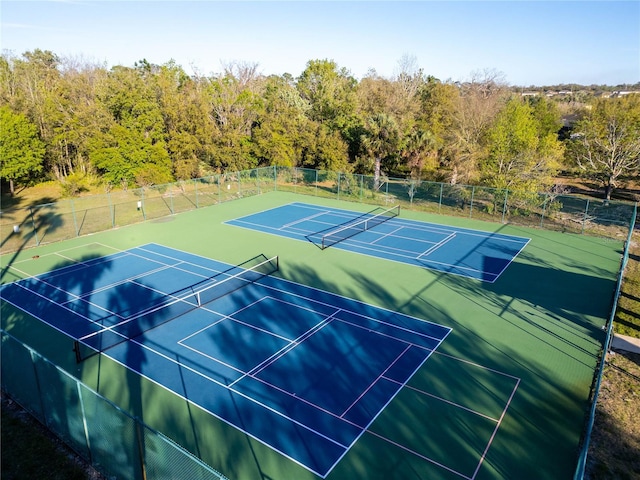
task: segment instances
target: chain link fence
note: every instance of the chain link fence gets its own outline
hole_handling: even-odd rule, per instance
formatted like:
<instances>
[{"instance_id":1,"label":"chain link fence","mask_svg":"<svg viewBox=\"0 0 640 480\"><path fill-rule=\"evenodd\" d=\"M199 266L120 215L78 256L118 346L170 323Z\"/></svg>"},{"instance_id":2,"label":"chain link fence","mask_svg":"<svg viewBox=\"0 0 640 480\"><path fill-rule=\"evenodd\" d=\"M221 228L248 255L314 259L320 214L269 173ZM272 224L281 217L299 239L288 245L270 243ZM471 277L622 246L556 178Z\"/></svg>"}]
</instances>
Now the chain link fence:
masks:
<instances>
[{"instance_id":1,"label":"chain link fence","mask_svg":"<svg viewBox=\"0 0 640 480\"><path fill-rule=\"evenodd\" d=\"M596 200L579 196L548 193L525 195L510 191L483 187L381 177L299 168L266 167L139 189L115 191L100 195L74 198L24 208L4 209L0 216L0 253L6 253L174 214L271 191L283 191L379 206L399 205L404 209L566 232L600 236L626 242L625 257L636 219L636 204L631 202ZM2 389L99 470L110 476L128 479L166 479L170 478L219 479L225 478L161 434L149 428L4 331L0 331L2 346ZM592 425L588 424L575 478L581 478ZM592 395L590 417L591 423L603 364L595 373L596 387ZM111 434L114 430L120 432L117 439ZM624 261L620 273L620 282L624 271Z\"/></svg>"},{"instance_id":2,"label":"chain link fence","mask_svg":"<svg viewBox=\"0 0 640 480\"><path fill-rule=\"evenodd\" d=\"M0 331L1 349L1 383L3 391L41 422L77 453L108 478L143 480L191 479L196 480L226 480L226 478L165 436L142 423L38 353L5 331Z\"/></svg>"},{"instance_id":3,"label":"chain link fence","mask_svg":"<svg viewBox=\"0 0 640 480\"><path fill-rule=\"evenodd\" d=\"M370 176L300 168L265 167L245 171L229 173L138 189L115 191L106 194L74 198L23 208L4 209L0 216L0 253L6 253L114 228L276 190L381 206L398 204L407 209L439 214L567 232L608 237L625 240L634 211L633 202L599 200L577 196L552 193L526 194L485 187L382 177L376 179Z\"/></svg>"},{"instance_id":4,"label":"chain link fence","mask_svg":"<svg viewBox=\"0 0 640 480\"><path fill-rule=\"evenodd\" d=\"M554 193L526 194L486 187L381 177L377 180L370 176L340 173L307 169L277 167L277 190L377 205L392 205L399 204L406 209L494 222L514 224L551 230L616 238L623 241L628 232L631 221L635 214L633 202L596 200L573 195L565 195Z\"/></svg>"}]
</instances>

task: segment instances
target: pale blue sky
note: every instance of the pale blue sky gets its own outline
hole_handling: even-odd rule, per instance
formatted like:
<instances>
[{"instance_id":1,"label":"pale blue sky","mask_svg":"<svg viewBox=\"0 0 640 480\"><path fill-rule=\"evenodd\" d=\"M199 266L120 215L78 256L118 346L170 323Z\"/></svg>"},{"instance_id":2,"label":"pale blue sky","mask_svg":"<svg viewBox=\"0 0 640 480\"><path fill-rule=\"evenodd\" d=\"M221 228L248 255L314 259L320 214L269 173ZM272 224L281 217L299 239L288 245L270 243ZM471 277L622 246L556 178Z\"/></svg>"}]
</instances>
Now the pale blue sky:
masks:
<instances>
[{"instance_id":1,"label":"pale blue sky","mask_svg":"<svg viewBox=\"0 0 640 480\"><path fill-rule=\"evenodd\" d=\"M137 60L145 58L152 63L163 64L173 59L189 73L194 69L205 75L222 71L222 62L235 61L257 63L260 73L300 75L309 59L331 59L360 79L371 68L388 78L398 71L399 60L404 56L413 57L424 72L441 79L468 80L474 71L489 69L503 73L508 84L524 86L569 83L614 85L640 82L640 1L372 1L284 1L115 1L77 0L56 1L2 0L0 4L1 26L0 47L18 55L37 48L52 51L61 56L81 56L88 60L130 66Z\"/></svg>"}]
</instances>

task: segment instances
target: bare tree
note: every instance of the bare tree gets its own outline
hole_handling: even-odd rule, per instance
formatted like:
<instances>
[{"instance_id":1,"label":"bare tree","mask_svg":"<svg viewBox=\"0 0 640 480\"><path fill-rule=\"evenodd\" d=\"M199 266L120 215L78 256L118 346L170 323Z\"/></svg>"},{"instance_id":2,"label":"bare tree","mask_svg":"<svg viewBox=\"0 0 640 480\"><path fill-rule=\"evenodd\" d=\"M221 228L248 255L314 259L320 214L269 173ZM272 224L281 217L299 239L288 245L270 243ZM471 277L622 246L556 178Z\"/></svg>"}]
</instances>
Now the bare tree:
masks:
<instances>
[{"instance_id":1,"label":"bare tree","mask_svg":"<svg viewBox=\"0 0 640 480\"><path fill-rule=\"evenodd\" d=\"M478 180L478 161L483 155L486 144L486 135L489 128L507 99L508 91L503 80L503 75L492 70L487 70L480 72L473 72L471 81L459 84L460 94L455 109L453 127L449 133L447 141L447 154L450 171L449 180L451 184L462 183L470 183Z\"/></svg>"},{"instance_id":2,"label":"bare tree","mask_svg":"<svg viewBox=\"0 0 640 480\"><path fill-rule=\"evenodd\" d=\"M621 98L619 99L602 99L596 102L585 118L576 124L573 142L569 151L576 163L586 175L599 181L603 186L605 199L609 200L620 179L626 175L637 172L640 166L640 98Z\"/></svg>"}]
</instances>

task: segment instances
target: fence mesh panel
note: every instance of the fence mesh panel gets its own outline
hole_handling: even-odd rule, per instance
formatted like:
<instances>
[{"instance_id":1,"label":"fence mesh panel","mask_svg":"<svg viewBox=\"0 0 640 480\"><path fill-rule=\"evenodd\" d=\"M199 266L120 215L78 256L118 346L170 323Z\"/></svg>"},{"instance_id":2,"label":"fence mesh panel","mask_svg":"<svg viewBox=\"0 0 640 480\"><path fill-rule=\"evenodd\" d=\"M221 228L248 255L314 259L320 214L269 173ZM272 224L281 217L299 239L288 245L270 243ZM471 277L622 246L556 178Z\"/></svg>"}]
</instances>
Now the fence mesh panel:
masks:
<instances>
[{"instance_id":1,"label":"fence mesh panel","mask_svg":"<svg viewBox=\"0 0 640 480\"><path fill-rule=\"evenodd\" d=\"M627 233L634 206L631 202L597 200L576 196L551 193L535 194L514 192L502 189L425 181L371 176L294 167L263 167L249 170L227 173L143 188L113 191L105 194L62 200L58 202L23 208L10 208L2 211L0 218L0 254L97 232L276 190L381 206L400 204L402 208L503 223L509 223L566 232L621 238Z\"/></svg>"},{"instance_id":2,"label":"fence mesh panel","mask_svg":"<svg viewBox=\"0 0 640 480\"><path fill-rule=\"evenodd\" d=\"M128 480L152 480L181 479L226 480L224 476L210 467L165 436L147 426L5 331L0 329L2 375L1 384L3 391L46 426L70 447L107 477Z\"/></svg>"}]
</instances>

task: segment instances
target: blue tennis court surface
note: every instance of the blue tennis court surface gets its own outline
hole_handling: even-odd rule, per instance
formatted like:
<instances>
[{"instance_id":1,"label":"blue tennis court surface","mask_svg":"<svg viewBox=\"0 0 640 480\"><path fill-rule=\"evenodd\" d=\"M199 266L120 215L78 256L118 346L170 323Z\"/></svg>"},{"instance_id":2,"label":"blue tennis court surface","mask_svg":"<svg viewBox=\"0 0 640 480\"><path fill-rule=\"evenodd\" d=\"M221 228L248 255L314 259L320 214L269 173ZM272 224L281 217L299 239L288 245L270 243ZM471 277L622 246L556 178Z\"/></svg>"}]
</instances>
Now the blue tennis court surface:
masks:
<instances>
[{"instance_id":1,"label":"blue tennis court surface","mask_svg":"<svg viewBox=\"0 0 640 480\"><path fill-rule=\"evenodd\" d=\"M1 287L0 297L76 340L82 339L83 348L92 347L134 371L185 398L318 475L325 477L449 334L450 328L271 276L248 280L243 287L199 306L193 298L175 295L203 282L223 283L239 270L223 263L155 244L148 245L62 268ZM306 206L294 205L284 210L289 222ZM280 221L274 213L265 217Z\"/></svg>"},{"instance_id":2,"label":"blue tennis court surface","mask_svg":"<svg viewBox=\"0 0 640 480\"><path fill-rule=\"evenodd\" d=\"M448 273L494 283L531 239L514 236L409 220L395 217L333 245L332 247ZM228 224L305 241L313 241L318 232L331 231L331 226L340 229L340 225L349 225L349 221L358 222L363 213L303 203L293 203L229 221Z\"/></svg>"}]
</instances>

